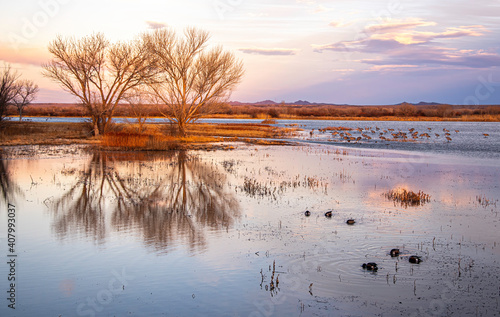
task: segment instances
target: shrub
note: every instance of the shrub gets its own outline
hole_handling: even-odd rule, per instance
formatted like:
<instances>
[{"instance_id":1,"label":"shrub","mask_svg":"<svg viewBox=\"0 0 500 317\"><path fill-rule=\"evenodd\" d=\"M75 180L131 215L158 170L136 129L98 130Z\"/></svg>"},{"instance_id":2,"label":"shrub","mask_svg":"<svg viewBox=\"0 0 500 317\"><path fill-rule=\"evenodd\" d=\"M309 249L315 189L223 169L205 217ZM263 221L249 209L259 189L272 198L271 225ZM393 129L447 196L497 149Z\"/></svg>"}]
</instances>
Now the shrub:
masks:
<instances>
[{"instance_id":1,"label":"shrub","mask_svg":"<svg viewBox=\"0 0 500 317\"><path fill-rule=\"evenodd\" d=\"M279 118L280 114L278 110L279 109L273 108L272 108L267 111L268 115L272 118Z\"/></svg>"},{"instance_id":2,"label":"shrub","mask_svg":"<svg viewBox=\"0 0 500 317\"><path fill-rule=\"evenodd\" d=\"M439 105L436 110L437 116L442 117L448 117L453 115L452 109L453 111L453 109L451 105Z\"/></svg>"}]
</instances>

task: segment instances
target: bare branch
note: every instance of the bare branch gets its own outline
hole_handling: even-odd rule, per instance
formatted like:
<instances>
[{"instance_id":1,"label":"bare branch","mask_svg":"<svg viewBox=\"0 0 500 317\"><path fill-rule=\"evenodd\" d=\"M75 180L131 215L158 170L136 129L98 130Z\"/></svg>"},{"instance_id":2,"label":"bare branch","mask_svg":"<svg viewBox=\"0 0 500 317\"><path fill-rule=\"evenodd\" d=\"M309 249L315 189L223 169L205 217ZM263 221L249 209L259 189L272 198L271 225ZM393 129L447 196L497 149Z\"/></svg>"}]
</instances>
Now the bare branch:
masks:
<instances>
[{"instance_id":1,"label":"bare branch","mask_svg":"<svg viewBox=\"0 0 500 317\"><path fill-rule=\"evenodd\" d=\"M22 121L22 115L23 111L35 98L39 90L38 86L33 81L29 80L20 80L16 85L16 94L12 101L13 105L17 108L19 115L19 121Z\"/></svg>"},{"instance_id":2,"label":"bare branch","mask_svg":"<svg viewBox=\"0 0 500 317\"><path fill-rule=\"evenodd\" d=\"M149 87L168 108L167 114L170 120L177 123L181 134L185 134L185 125L194 121L200 117L214 111L224 101L229 97L231 92L241 80L244 72L242 62L237 60L233 53L225 51L219 46L207 51L207 44L209 37L208 32L189 27L184 33L184 37L176 37L173 31L166 29L160 29L148 34L143 35L144 40L148 45L151 55L155 57L158 73L152 81L148 82Z\"/></svg>"},{"instance_id":3,"label":"bare branch","mask_svg":"<svg viewBox=\"0 0 500 317\"><path fill-rule=\"evenodd\" d=\"M4 65L3 70L0 70L0 122L3 121L6 114L7 107L11 105L18 92L18 81L20 76L17 72L12 70L10 65Z\"/></svg>"},{"instance_id":4,"label":"bare branch","mask_svg":"<svg viewBox=\"0 0 500 317\"><path fill-rule=\"evenodd\" d=\"M77 40L59 37L49 44L48 50L53 56L53 60L44 66L43 75L59 83L62 88L72 94L80 100L92 120L94 134L98 135L106 132L109 123L112 119L116 107L128 91L144 84L148 79L154 75L155 69L149 62L146 45L142 39L112 44L100 32Z\"/></svg>"}]
</instances>

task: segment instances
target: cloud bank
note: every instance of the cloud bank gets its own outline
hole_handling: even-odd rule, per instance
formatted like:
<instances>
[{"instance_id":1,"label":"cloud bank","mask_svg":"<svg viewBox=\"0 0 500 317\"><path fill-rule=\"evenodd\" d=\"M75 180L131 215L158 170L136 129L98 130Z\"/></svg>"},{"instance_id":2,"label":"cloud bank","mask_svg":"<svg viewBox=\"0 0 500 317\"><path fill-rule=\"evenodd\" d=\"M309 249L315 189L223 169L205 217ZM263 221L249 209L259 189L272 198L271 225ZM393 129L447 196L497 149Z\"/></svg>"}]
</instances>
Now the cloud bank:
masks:
<instances>
[{"instance_id":1,"label":"cloud bank","mask_svg":"<svg viewBox=\"0 0 500 317\"><path fill-rule=\"evenodd\" d=\"M166 23L151 21L146 21L147 24L149 29L159 29L167 27L167 25Z\"/></svg>"},{"instance_id":2,"label":"cloud bank","mask_svg":"<svg viewBox=\"0 0 500 317\"><path fill-rule=\"evenodd\" d=\"M389 22L366 26L360 39L349 41L340 41L329 44L319 45L311 45L314 51L320 53L326 51L331 51L349 53L377 54L377 59L358 59L364 64L379 65L378 69L397 69L404 65L404 67L417 66L441 67L446 66L472 68L487 68L496 66L500 64L500 56L497 52L473 49L459 49L445 45L454 41L474 37L480 37L489 31L481 25L475 25L452 27L448 27L443 30L437 31L429 29L435 27L437 23L420 19L409 19L405 20L394 20Z\"/></svg>"}]
</instances>

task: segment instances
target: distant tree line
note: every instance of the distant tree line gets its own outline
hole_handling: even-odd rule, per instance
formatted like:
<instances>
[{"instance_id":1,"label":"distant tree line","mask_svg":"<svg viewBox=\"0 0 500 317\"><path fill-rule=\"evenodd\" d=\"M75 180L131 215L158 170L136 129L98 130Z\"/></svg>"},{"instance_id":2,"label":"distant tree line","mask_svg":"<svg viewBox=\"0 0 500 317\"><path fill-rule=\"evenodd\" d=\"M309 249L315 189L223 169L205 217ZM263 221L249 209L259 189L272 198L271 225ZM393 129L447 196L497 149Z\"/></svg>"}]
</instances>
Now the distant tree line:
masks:
<instances>
[{"instance_id":1,"label":"distant tree line","mask_svg":"<svg viewBox=\"0 0 500 317\"><path fill-rule=\"evenodd\" d=\"M281 118L334 117L332 118L363 117L371 118L384 117L430 117L453 118L471 115L500 115L500 106L475 106L475 109L468 106L454 106L445 104L441 105L426 105L418 106L410 104L379 106L350 106L328 105L277 105L273 104L265 105L230 105L228 104L220 109L220 114L239 116L248 116L252 118L258 118L267 117L276 119Z\"/></svg>"},{"instance_id":2,"label":"distant tree line","mask_svg":"<svg viewBox=\"0 0 500 317\"><path fill-rule=\"evenodd\" d=\"M224 103L212 111L212 115L231 116L238 116L252 118L271 118L275 119L282 118L347 118L351 117L368 118L393 117L419 117L458 118L466 116L500 115L500 106L471 106L433 105L414 106L415 110L406 111L401 105L375 106L348 106L326 105L276 105L272 104L266 105L258 105L246 104L232 105L228 103ZM115 110L115 117L131 117L143 123L146 118L153 117L161 117L169 109L164 105L142 103L140 107L136 106L140 99L129 100L118 105ZM26 114L32 116L86 116L86 110L76 104L35 104L26 110ZM12 108L8 113L13 115L17 112Z\"/></svg>"}]
</instances>

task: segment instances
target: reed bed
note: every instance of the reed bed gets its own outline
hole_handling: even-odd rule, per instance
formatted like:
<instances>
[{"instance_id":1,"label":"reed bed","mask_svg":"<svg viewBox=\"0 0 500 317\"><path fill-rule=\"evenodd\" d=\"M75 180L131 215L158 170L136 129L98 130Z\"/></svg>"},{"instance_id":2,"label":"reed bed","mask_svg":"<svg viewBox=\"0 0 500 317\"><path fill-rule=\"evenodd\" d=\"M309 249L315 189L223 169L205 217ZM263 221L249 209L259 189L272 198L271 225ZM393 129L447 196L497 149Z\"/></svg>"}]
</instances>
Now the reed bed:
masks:
<instances>
[{"instance_id":1,"label":"reed bed","mask_svg":"<svg viewBox=\"0 0 500 317\"><path fill-rule=\"evenodd\" d=\"M430 201L430 196L422 191L415 192L408 190L399 188L395 190L391 190L384 194L386 198L400 204L405 207L414 206L419 206L424 204Z\"/></svg>"}]
</instances>

